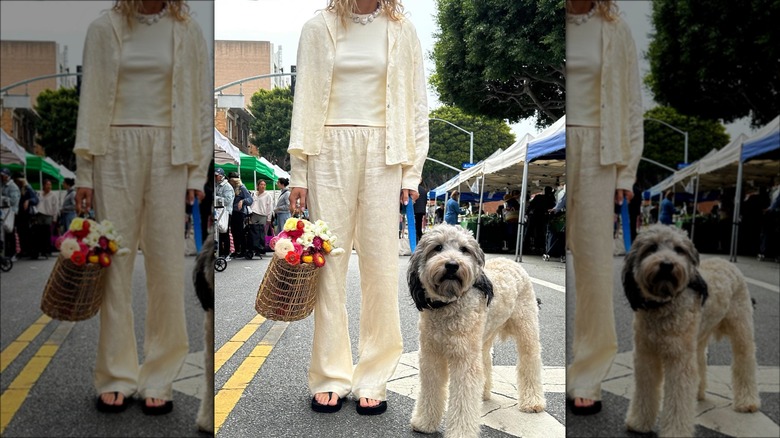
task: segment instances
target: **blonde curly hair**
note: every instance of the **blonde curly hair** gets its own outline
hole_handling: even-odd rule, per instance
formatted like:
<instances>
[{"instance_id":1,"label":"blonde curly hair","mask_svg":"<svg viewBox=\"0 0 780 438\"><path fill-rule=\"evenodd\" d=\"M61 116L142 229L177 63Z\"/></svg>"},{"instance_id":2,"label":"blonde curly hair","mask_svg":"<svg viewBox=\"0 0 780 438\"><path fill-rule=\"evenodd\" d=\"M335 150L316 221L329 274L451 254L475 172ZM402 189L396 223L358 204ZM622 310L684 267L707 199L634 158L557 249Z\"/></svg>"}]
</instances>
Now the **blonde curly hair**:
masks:
<instances>
[{"instance_id":1,"label":"blonde curly hair","mask_svg":"<svg viewBox=\"0 0 780 438\"><path fill-rule=\"evenodd\" d=\"M325 9L327 11L334 12L340 19L342 25L346 26L349 18L354 10L357 9L357 0L328 0L328 4ZM401 0L378 0L377 2L382 10L390 20L397 21L401 21L404 16L404 9Z\"/></svg>"},{"instance_id":2,"label":"blonde curly hair","mask_svg":"<svg viewBox=\"0 0 780 438\"><path fill-rule=\"evenodd\" d=\"M140 13L143 4L143 0L115 0L112 9L125 17L127 24L132 27L134 24L135 20L133 19L135 15ZM168 13L174 20L182 22L187 21L190 16L189 6L186 2L186 0L165 0L165 6L168 10Z\"/></svg>"},{"instance_id":3,"label":"blonde curly hair","mask_svg":"<svg viewBox=\"0 0 780 438\"><path fill-rule=\"evenodd\" d=\"M615 0L594 0L593 3L597 14L607 21L614 21L618 18L619 14L619 9ZM576 0L566 0L567 8L568 10L568 5Z\"/></svg>"}]
</instances>

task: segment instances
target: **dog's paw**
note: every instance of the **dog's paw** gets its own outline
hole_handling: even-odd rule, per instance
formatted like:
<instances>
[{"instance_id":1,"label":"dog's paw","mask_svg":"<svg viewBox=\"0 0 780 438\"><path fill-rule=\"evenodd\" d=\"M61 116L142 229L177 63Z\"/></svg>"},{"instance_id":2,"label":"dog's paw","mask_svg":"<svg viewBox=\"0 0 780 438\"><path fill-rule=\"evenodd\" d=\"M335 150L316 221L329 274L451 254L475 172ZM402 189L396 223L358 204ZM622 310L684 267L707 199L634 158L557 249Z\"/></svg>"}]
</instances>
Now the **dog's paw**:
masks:
<instances>
[{"instance_id":1,"label":"dog's paw","mask_svg":"<svg viewBox=\"0 0 780 438\"><path fill-rule=\"evenodd\" d=\"M635 421L627 420L625 424L627 430L631 432L642 433L648 433L652 431L653 424L651 424Z\"/></svg>"},{"instance_id":2,"label":"dog's paw","mask_svg":"<svg viewBox=\"0 0 780 438\"><path fill-rule=\"evenodd\" d=\"M539 413L544 411L546 407L545 404L532 404L530 405L520 405L519 408L522 412L529 413Z\"/></svg>"},{"instance_id":3,"label":"dog's paw","mask_svg":"<svg viewBox=\"0 0 780 438\"><path fill-rule=\"evenodd\" d=\"M411 427L414 432L422 433L427 434L431 434L437 432L437 426L426 425L418 420L413 419L411 423Z\"/></svg>"},{"instance_id":4,"label":"dog's paw","mask_svg":"<svg viewBox=\"0 0 780 438\"><path fill-rule=\"evenodd\" d=\"M749 403L747 404L741 404L737 405L737 404L734 405L734 409L736 412L745 413L751 413L756 412L759 410L760 404L758 403Z\"/></svg>"}]
</instances>

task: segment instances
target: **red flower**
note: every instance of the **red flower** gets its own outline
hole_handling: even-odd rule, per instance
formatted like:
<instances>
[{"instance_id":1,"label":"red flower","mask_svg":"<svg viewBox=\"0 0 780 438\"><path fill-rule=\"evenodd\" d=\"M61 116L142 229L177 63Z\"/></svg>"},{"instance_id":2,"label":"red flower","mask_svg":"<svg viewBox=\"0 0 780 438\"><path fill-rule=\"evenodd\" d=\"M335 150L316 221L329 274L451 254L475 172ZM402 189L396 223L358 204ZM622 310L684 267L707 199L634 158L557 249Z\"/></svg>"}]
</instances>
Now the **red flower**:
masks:
<instances>
[{"instance_id":1,"label":"red flower","mask_svg":"<svg viewBox=\"0 0 780 438\"><path fill-rule=\"evenodd\" d=\"M325 259L323 254L319 252L317 252L312 254L313 256L313 263L317 268L324 266L325 262Z\"/></svg>"},{"instance_id":2,"label":"red flower","mask_svg":"<svg viewBox=\"0 0 780 438\"><path fill-rule=\"evenodd\" d=\"M303 232L305 225L303 221L301 220L299 220L296 225L297 230Z\"/></svg>"},{"instance_id":3,"label":"red flower","mask_svg":"<svg viewBox=\"0 0 780 438\"><path fill-rule=\"evenodd\" d=\"M109 241L107 237L103 236L102 235L99 239L99 244L100 248L104 249L104 250L108 248L108 245Z\"/></svg>"},{"instance_id":4,"label":"red flower","mask_svg":"<svg viewBox=\"0 0 780 438\"><path fill-rule=\"evenodd\" d=\"M300 263L300 257L297 253L293 251L289 251L285 257L285 260L291 265L296 265Z\"/></svg>"},{"instance_id":5,"label":"red flower","mask_svg":"<svg viewBox=\"0 0 780 438\"><path fill-rule=\"evenodd\" d=\"M75 265L80 266L84 265L86 262L86 258L83 253L79 252L80 251L76 251L71 255L70 259Z\"/></svg>"},{"instance_id":6,"label":"red flower","mask_svg":"<svg viewBox=\"0 0 780 438\"><path fill-rule=\"evenodd\" d=\"M323 240L321 237L317 236L315 236L312 241L312 246L318 251L322 249L323 244Z\"/></svg>"}]
</instances>

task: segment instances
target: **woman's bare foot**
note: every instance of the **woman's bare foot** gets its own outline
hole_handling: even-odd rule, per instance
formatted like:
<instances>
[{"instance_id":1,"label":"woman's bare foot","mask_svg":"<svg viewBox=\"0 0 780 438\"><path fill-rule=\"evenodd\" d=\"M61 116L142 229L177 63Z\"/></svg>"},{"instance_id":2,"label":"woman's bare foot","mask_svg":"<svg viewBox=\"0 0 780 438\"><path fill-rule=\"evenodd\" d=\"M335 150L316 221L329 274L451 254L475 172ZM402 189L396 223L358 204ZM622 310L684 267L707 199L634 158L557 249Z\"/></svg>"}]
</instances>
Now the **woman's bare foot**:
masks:
<instances>
[{"instance_id":1,"label":"woman's bare foot","mask_svg":"<svg viewBox=\"0 0 780 438\"><path fill-rule=\"evenodd\" d=\"M339 398L338 394L330 392L320 392L322 393L317 393L313 396L318 404L323 405L333 406L337 405Z\"/></svg>"},{"instance_id":2,"label":"woman's bare foot","mask_svg":"<svg viewBox=\"0 0 780 438\"><path fill-rule=\"evenodd\" d=\"M362 396L359 400L359 405L362 407L368 408L372 408L377 406L382 402L379 400L371 399L363 397Z\"/></svg>"},{"instance_id":3,"label":"woman's bare foot","mask_svg":"<svg viewBox=\"0 0 780 438\"><path fill-rule=\"evenodd\" d=\"M121 406L124 402L124 395L120 392L107 392L100 395L101 400L104 404L114 406Z\"/></svg>"},{"instance_id":4,"label":"woman's bare foot","mask_svg":"<svg viewBox=\"0 0 780 438\"><path fill-rule=\"evenodd\" d=\"M574 405L579 408L584 408L593 406L595 404L595 400L577 397L574 400Z\"/></svg>"},{"instance_id":5,"label":"woman's bare foot","mask_svg":"<svg viewBox=\"0 0 780 438\"><path fill-rule=\"evenodd\" d=\"M151 408L155 408L163 406L166 402L166 400L155 398L147 397L146 399L145 397L145 402L146 406Z\"/></svg>"}]
</instances>

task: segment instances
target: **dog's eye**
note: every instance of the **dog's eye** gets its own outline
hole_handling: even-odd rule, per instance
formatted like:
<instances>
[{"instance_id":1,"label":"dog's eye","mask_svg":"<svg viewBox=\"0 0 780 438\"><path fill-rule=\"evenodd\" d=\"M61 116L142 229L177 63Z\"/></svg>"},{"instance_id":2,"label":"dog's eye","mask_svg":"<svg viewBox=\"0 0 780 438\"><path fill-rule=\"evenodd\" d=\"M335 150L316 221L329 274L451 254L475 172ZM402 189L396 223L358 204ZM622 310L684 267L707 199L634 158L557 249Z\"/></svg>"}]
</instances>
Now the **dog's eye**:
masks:
<instances>
[{"instance_id":1,"label":"dog's eye","mask_svg":"<svg viewBox=\"0 0 780 438\"><path fill-rule=\"evenodd\" d=\"M657 244L652 244L648 246L646 250L648 252L655 252L658 248Z\"/></svg>"},{"instance_id":2,"label":"dog's eye","mask_svg":"<svg viewBox=\"0 0 780 438\"><path fill-rule=\"evenodd\" d=\"M463 254L467 254L469 252L467 248L465 246L461 246L463 247L460 247L460 252L465 253Z\"/></svg>"},{"instance_id":3,"label":"dog's eye","mask_svg":"<svg viewBox=\"0 0 780 438\"><path fill-rule=\"evenodd\" d=\"M440 243L438 246L437 244L434 248L433 247L434 251L438 252L442 251L443 247Z\"/></svg>"},{"instance_id":4,"label":"dog's eye","mask_svg":"<svg viewBox=\"0 0 780 438\"><path fill-rule=\"evenodd\" d=\"M683 255L685 252L685 250L680 246L676 246L675 245L674 250L677 254L679 254Z\"/></svg>"}]
</instances>

